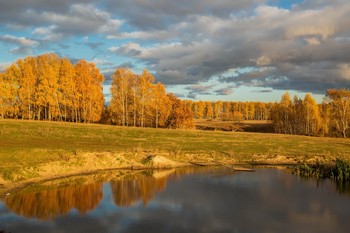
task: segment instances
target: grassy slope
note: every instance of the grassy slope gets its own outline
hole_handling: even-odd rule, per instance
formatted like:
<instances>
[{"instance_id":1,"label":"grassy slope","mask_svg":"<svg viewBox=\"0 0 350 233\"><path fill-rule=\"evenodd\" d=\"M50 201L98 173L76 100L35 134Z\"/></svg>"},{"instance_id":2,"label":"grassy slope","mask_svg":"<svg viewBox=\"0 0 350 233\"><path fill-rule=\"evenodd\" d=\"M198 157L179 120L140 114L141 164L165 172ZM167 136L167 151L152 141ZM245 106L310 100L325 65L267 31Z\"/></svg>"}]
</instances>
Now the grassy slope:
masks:
<instances>
[{"instance_id":1,"label":"grassy slope","mask_svg":"<svg viewBox=\"0 0 350 233\"><path fill-rule=\"evenodd\" d=\"M110 152L125 155L127 159L140 160L140 156L159 153L166 157L183 162L199 160L233 161L237 163L247 162L266 163L281 163L311 161L319 160L323 162L328 162L338 158L350 160L350 140L335 138L322 138L299 136L270 134L205 131L184 131L180 130L129 128L103 125L50 122L41 122L14 120L0 120L0 173L5 179L23 167L35 167L46 163L63 160L67 157L78 153L95 152Z\"/></svg>"}]
</instances>

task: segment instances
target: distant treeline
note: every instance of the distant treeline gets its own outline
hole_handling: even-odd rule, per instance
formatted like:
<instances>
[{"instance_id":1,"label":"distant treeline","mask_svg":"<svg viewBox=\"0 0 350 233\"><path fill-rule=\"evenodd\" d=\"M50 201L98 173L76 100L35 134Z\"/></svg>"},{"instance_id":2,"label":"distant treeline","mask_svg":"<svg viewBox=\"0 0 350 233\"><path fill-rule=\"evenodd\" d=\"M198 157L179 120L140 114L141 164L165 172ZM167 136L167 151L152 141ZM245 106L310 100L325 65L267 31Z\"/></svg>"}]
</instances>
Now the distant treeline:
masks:
<instances>
[{"instance_id":1,"label":"distant treeline","mask_svg":"<svg viewBox=\"0 0 350 233\"><path fill-rule=\"evenodd\" d=\"M271 120L271 116L270 114L276 103L252 102L242 102L220 101L213 102L211 101L196 101L184 100L185 104L190 107L193 113L193 117L196 119L207 119L209 120L218 119L226 121L231 121L254 120Z\"/></svg>"},{"instance_id":2,"label":"distant treeline","mask_svg":"<svg viewBox=\"0 0 350 233\"><path fill-rule=\"evenodd\" d=\"M210 120L217 119L227 121L234 121L238 122L244 120L271 120L273 124L275 133L304 135L315 136L327 136L350 137L350 91L347 89L328 89L326 95L322 104L318 104L310 94L306 94L303 100L296 96L292 99L287 91L283 96L280 102L273 103L253 102L226 102L219 101L215 102L203 101L185 101L186 105L190 107L193 113L193 117L197 119L206 119Z\"/></svg>"},{"instance_id":3,"label":"distant treeline","mask_svg":"<svg viewBox=\"0 0 350 233\"><path fill-rule=\"evenodd\" d=\"M350 91L346 89L331 89L326 92L326 96L322 104L317 104L309 93L302 100L296 96L292 99L288 93L283 94L280 102L274 103L252 102L234 102L220 101L214 102L181 100L172 94L167 93L163 84L154 82L154 76L145 69L141 74L135 74L128 68L117 68L112 76L111 94L112 94L110 105L105 108L102 90L103 76L93 63L82 60L73 65L67 58L60 58L54 54L44 54L36 57L27 57L17 61L0 74L0 118L6 118L79 122L97 122L124 126L166 128L194 128L193 119L217 119L236 122L244 120L272 120L275 133L321 136L340 136L345 138L350 136Z\"/></svg>"}]
</instances>

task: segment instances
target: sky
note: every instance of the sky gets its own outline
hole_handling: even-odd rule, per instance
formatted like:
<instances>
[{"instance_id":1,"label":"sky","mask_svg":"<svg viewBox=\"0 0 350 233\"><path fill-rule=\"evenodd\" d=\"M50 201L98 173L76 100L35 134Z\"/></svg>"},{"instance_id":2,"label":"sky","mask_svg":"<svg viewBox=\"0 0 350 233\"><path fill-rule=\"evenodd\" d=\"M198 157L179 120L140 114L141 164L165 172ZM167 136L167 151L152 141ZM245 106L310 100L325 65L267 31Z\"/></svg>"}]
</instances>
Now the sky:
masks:
<instances>
[{"instance_id":1,"label":"sky","mask_svg":"<svg viewBox=\"0 0 350 233\"><path fill-rule=\"evenodd\" d=\"M35 56L52 51L62 57L68 57L73 62L83 59L96 63L105 77L104 90L107 102L110 98L109 87L113 71L119 67L129 67L136 73L141 73L145 68L154 74L156 80L165 84L168 90L183 99L199 100L252 101L279 101L281 95L287 91L302 98L305 93L311 93L320 103L328 88L350 88L350 0L215 0L105 0L101 1L93 0L0 0L0 72L18 59L28 56Z\"/></svg>"}]
</instances>

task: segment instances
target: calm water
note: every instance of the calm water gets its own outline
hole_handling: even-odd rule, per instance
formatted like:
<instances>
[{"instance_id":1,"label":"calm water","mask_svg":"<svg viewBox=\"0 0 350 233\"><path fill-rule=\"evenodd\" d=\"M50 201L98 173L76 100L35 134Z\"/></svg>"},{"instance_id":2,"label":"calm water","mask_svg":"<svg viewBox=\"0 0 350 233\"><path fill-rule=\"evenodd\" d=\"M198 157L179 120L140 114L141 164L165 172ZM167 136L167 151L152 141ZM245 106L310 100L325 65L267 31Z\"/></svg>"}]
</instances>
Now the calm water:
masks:
<instances>
[{"instance_id":1,"label":"calm water","mask_svg":"<svg viewBox=\"0 0 350 233\"><path fill-rule=\"evenodd\" d=\"M266 168L259 169L255 172L233 173L230 169L206 168L176 170L157 172L136 172L128 174L119 171L44 184L36 187L31 187L1 200L0 205L0 231L15 233L20 232L30 233L63 232L155 232L230 232L234 233L277 232L345 232L350 232L350 195L344 186L338 186L328 180L319 183L311 179L306 180L292 175L282 170Z\"/></svg>"}]
</instances>

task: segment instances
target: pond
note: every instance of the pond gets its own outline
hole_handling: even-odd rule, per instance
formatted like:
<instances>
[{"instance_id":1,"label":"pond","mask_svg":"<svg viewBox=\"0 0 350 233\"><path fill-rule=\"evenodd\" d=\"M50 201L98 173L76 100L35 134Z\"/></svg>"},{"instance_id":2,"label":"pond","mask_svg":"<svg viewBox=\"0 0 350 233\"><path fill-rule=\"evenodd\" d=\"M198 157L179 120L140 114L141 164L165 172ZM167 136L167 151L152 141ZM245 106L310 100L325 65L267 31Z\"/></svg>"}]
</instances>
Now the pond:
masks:
<instances>
[{"instance_id":1,"label":"pond","mask_svg":"<svg viewBox=\"0 0 350 233\"><path fill-rule=\"evenodd\" d=\"M81 232L188 232L230 232L234 233L287 232L350 232L350 195L345 186L340 186L329 180L317 181L313 179L305 179L292 175L284 169L268 168L259 168L254 172L235 172L228 168L203 167L199 168L178 169L157 171L116 171L52 181L29 187L3 198L0 203L0 232L12 233Z\"/></svg>"}]
</instances>

